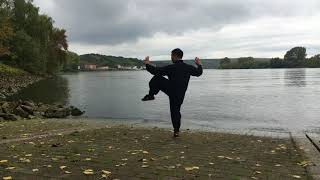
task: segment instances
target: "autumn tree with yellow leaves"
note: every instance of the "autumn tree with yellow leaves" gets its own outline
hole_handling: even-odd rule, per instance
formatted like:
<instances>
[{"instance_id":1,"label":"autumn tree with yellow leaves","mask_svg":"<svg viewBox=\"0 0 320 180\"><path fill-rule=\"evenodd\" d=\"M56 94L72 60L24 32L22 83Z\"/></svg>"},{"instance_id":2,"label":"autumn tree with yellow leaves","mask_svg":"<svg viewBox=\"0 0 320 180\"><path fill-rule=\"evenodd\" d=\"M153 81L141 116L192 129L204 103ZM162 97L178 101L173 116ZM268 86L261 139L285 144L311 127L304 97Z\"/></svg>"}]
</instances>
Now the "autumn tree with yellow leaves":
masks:
<instances>
[{"instance_id":1,"label":"autumn tree with yellow leaves","mask_svg":"<svg viewBox=\"0 0 320 180\"><path fill-rule=\"evenodd\" d=\"M37 74L53 74L59 71L66 61L68 53L67 54L68 46L66 32L65 30L54 27L54 22L52 18L46 15L39 14L39 8L35 7L32 0L0 0L0 60L5 63L25 70Z\"/></svg>"}]
</instances>

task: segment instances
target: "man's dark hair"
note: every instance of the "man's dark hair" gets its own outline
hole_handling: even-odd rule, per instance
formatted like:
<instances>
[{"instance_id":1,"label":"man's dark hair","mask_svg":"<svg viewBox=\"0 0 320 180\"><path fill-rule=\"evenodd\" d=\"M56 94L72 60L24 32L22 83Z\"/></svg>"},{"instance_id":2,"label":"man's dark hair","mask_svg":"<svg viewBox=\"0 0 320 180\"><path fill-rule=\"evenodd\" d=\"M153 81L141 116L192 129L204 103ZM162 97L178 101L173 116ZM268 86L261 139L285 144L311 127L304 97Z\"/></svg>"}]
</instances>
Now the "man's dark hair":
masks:
<instances>
[{"instance_id":1,"label":"man's dark hair","mask_svg":"<svg viewBox=\"0 0 320 180\"><path fill-rule=\"evenodd\" d=\"M182 59L184 54L182 50L178 48L175 49L171 51L173 52L171 52L172 54L177 56L178 57Z\"/></svg>"}]
</instances>

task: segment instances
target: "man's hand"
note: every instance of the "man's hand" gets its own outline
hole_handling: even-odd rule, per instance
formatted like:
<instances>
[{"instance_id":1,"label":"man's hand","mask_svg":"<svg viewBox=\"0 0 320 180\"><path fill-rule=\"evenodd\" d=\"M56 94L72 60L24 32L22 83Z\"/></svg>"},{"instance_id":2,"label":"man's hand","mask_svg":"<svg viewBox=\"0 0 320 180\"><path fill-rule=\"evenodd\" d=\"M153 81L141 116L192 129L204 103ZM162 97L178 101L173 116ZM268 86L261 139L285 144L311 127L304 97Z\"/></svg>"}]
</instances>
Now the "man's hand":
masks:
<instances>
[{"instance_id":1,"label":"man's hand","mask_svg":"<svg viewBox=\"0 0 320 180\"><path fill-rule=\"evenodd\" d=\"M150 57L148 55L143 62L145 65L150 64Z\"/></svg>"},{"instance_id":2,"label":"man's hand","mask_svg":"<svg viewBox=\"0 0 320 180\"><path fill-rule=\"evenodd\" d=\"M201 62L200 58L198 57L196 57L195 60L195 64L198 65L202 65Z\"/></svg>"}]
</instances>

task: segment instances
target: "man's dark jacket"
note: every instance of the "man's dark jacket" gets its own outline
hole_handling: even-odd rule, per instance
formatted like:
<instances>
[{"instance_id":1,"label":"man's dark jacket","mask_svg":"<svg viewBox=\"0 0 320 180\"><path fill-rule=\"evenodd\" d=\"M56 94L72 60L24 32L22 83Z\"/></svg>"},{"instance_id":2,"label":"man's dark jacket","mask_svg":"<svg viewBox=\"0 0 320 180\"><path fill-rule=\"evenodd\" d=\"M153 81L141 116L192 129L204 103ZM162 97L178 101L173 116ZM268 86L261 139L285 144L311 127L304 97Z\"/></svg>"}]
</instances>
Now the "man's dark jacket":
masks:
<instances>
[{"instance_id":1,"label":"man's dark jacket","mask_svg":"<svg viewBox=\"0 0 320 180\"><path fill-rule=\"evenodd\" d=\"M186 91L188 87L190 76L196 76L198 77L202 75L203 71L203 69L201 65L197 65L197 67L184 63L183 60L178 60L180 61L177 61L173 64L167 66L161 67L155 67L151 65L147 64L146 67L147 71L154 75L163 76L168 76L169 82L170 92L169 97L172 99L176 100L180 103L182 104L185 96Z\"/></svg>"}]
</instances>

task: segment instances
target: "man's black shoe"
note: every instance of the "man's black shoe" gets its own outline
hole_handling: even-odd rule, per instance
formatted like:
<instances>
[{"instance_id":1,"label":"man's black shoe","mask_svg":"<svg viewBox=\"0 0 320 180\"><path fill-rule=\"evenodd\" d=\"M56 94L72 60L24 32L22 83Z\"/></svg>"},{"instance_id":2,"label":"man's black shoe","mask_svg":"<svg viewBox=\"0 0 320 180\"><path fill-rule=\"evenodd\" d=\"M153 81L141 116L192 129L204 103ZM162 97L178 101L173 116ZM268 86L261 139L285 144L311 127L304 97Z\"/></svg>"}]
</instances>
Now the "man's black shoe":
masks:
<instances>
[{"instance_id":1,"label":"man's black shoe","mask_svg":"<svg viewBox=\"0 0 320 180\"><path fill-rule=\"evenodd\" d=\"M174 131L173 137L175 138L179 137L179 131Z\"/></svg>"},{"instance_id":2,"label":"man's black shoe","mask_svg":"<svg viewBox=\"0 0 320 180\"><path fill-rule=\"evenodd\" d=\"M143 99L142 97L142 101L150 101L155 99L155 97L151 95L146 95Z\"/></svg>"}]
</instances>

